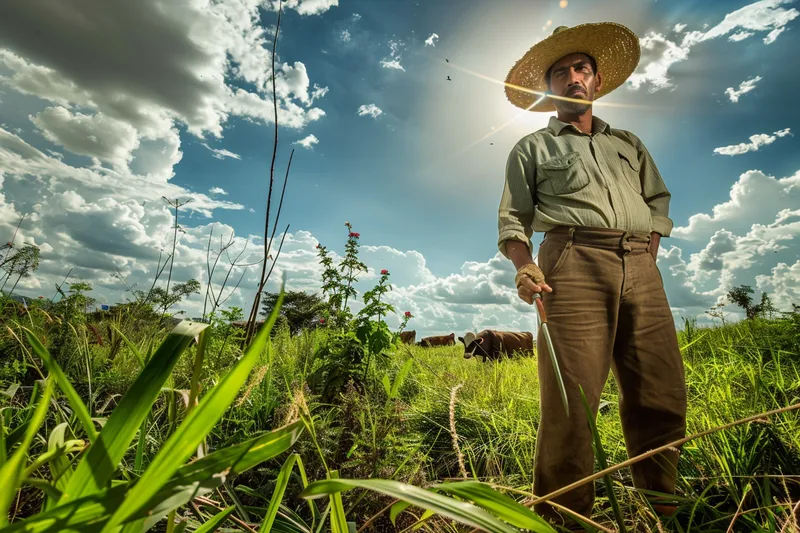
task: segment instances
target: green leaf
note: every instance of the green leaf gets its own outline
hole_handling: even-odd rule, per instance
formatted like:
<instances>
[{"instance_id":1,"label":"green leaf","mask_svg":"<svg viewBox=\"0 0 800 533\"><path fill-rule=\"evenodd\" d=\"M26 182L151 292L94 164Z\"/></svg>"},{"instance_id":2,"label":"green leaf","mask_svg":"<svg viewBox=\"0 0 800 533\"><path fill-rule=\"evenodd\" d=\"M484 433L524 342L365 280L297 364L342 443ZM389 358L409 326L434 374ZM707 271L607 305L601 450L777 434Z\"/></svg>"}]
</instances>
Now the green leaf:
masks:
<instances>
[{"instance_id":1,"label":"green leaf","mask_svg":"<svg viewBox=\"0 0 800 533\"><path fill-rule=\"evenodd\" d=\"M605 452L602 444L602 440L596 426L595 418L586 398L583 388L579 385L581 396L588 422L593 438L593 445L598 461L601 470L605 470L608 466ZM626 530L622 513L618 500L614 491L613 483L610 475L606 474L603 478L605 486L614 515L620 529L621 533L626 533Z\"/></svg>"},{"instance_id":2,"label":"green leaf","mask_svg":"<svg viewBox=\"0 0 800 533\"><path fill-rule=\"evenodd\" d=\"M508 496L495 490L483 483L475 481L463 481L465 482L447 483L435 485L430 490L447 492L472 501L487 511L513 525L526 530L545 533L554 533L555 531L544 519L529 509Z\"/></svg>"},{"instance_id":3,"label":"green leaf","mask_svg":"<svg viewBox=\"0 0 800 533\"><path fill-rule=\"evenodd\" d=\"M210 520L206 522L199 528L194 533L211 533L217 530L227 518L235 509L235 507L229 507L229 508L221 512L216 515Z\"/></svg>"},{"instance_id":4,"label":"green leaf","mask_svg":"<svg viewBox=\"0 0 800 533\"><path fill-rule=\"evenodd\" d=\"M29 448L35 436L45 419L49 405L50 398L53 391L55 380L51 378L47 380L47 384L37 406L21 444L6 463L0 469L0 508L0 528L8 524L8 511L14 499L15 494L21 483L21 476Z\"/></svg>"},{"instance_id":5,"label":"green leaf","mask_svg":"<svg viewBox=\"0 0 800 533\"><path fill-rule=\"evenodd\" d=\"M195 336L209 325L183 321L172 330L115 408L97 439L77 467L62 497L62 503L99 491L110 481L118 465L145 418L150 413L151 407L180 356Z\"/></svg>"},{"instance_id":6,"label":"green leaf","mask_svg":"<svg viewBox=\"0 0 800 533\"><path fill-rule=\"evenodd\" d=\"M391 391L392 388L391 385L388 375L385 374L382 379L382 382L383 386L388 398L392 398Z\"/></svg>"},{"instance_id":7,"label":"green leaf","mask_svg":"<svg viewBox=\"0 0 800 533\"><path fill-rule=\"evenodd\" d=\"M61 492L49 482L43 479L35 478L27 478L23 480L23 485L29 485L42 490L48 498L49 501L57 501L61 496Z\"/></svg>"},{"instance_id":8,"label":"green leaf","mask_svg":"<svg viewBox=\"0 0 800 533\"><path fill-rule=\"evenodd\" d=\"M270 531L276 516L286 488L290 478L291 471L294 465L300 458L299 454L292 454L286 460L275 482L275 487L263 522L259 530L260 533L266 533Z\"/></svg>"},{"instance_id":9,"label":"green leaf","mask_svg":"<svg viewBox=\"0 0 800 533\"><path fill-rule=\"evenodd\" d=\"M396 518L411 505L409 502L403 501L397 501L390 509L390 519L393 525L396 527Z\"/></svg>"},{"instance_id":10,"label":"green leaf","mask_svg":"<svg viewBox=\"0 0 800 533\"><path fill-rule=\"evenodd\" d=\"M235 476L287 450L298 438L304 427L301 420L242 443L216 451L203 458L181 467L168 483L129 519L136 520L146 518L145 528L149 529L170 511L186 503L195 497L209 493L223 484L224 474ZM123 503L130 486L124 483L114 487L67 503L13 524L2 533L40 533L53 531L56 523L55 531L82 529L93 523L95 532L107 521L113 511ZM42 489L39 484L30 483Z\"/></svg>"},{"instance_id":11,"label":"green leaf","mask_svg":"<svg viewBox=\"0 0 800 533\"><path fill-rule=\"evenodd\" d=\"M331 506L331 511L330 520L332 533L349 533L344 509L340 491L336 491L330 494ZM332 470L329 475L331 480L338 480L338 471Z\"/></svg>"},{"instance_id":12,"label":"green leaf","mask_svg":"<svg viewBox=\"0 0 800 533\"><path fill-rule=\"evenodd\" d=\"M145 360L138 348L125 336L119 328L112 324L111 326L125 343L134 355L139 363L142 370L145 366Z\"/></svg>"},{"instance_id":13,"label":"green leaf","mask_svg":"<svg viewBox=\"0 0 800 533\"><path fill-rule=\"evenodd\" d=\"M261 354L269 338L269 334L277 318L284 292L281 287L281 293L276 304L266 322L243 355L230 371L203 398L196 408L189 413L181 424L163 445L149 466L127 496L124 503L120 506L106 525L102 532L111 531L130 514L149 500L195 451L204 438L218 422L250 377L250 373ZM158 357L154 355L152 362L158 361Z\"/></svg>"},{"instance_id":14,"label":"green leaf","mask_svg":"<svg viewBox=\"0 0 800 533\"><path fill-rule=\"evenodd\" d=\"M65 456L53 457L55 458L48 463L52 479L55 480L54 485L59 491L59 498L61 497L61 493L66 487L73 472L71 461ZM56 426L50 434L48 441L48 450L52 451L65 444L65 433L69 425L65 422ZM46 508L50 507L58 501L48 498Z\"/></svg>"},{"instance_id":15,"label":"green leaf","mask_svg":"<svg viewBox=\"0 0 800 533\"><path fill-rule=\"evenodd\" d=\"M313 482L299 496L305 498L314 498L359 487L381 493L407 502L418 507L433 511L440 515L457 521L471 527L478 528L494 533L518 533L515 529L474 504L464 502L411 485L392 480L370 479L351 480L347 479L333 479Z\"/></svg>"},{"instance_id":16,"label":"green leaf","mask_svg":"<svg viewBox=\"0 0 800 533\"><path fill-rule=\"evenodd\" d=\"M50 373L55 379L59 387L67 398L72 409L84 428L88 438L91 442L95 442L98 438L98 434L94 427L89 411L65 374L46 348L42 344L33 332L23 326L23 330L31 346L33 351L44 363Z\"/></svg>"},{"instance_id":17,"label":"green leaf","mask_svg":"<svg viewBox=\"0 0 800 533\"><path fill-rule=\"evenodd\" d=\"M403 366L398 374L395 378L391 391L390 398L397 398L400 389L408 374L413 367L413 359L408 359Z\"/></svg>"}]
</instances>

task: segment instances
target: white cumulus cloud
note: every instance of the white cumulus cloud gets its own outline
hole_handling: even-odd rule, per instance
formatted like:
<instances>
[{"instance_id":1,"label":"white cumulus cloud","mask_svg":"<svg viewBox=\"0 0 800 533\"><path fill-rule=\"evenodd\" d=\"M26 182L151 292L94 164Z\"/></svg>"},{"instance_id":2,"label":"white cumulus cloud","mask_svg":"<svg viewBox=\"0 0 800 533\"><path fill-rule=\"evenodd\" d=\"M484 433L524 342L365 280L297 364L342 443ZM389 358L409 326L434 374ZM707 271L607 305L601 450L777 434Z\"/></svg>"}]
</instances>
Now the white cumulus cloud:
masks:
<instances>
[{"instance_id":1,"label":"white cumulus cloud","mask_svg":"<svg viewBox=\"0 0 800 533\"><path fill-rule=\"evenodd\" d=\"M400 62L402 58L399 51L406 45L400 41L390 40L388 44L390 51L389 55L381 60L380 63L383 68L386 68L405 71L405 69Z\"/></svg>"},{"instance_id":2,"label":"white cumulus cloud","mask_svg":"<svg viewBox=\"0 0 800 533\"><path fill-rule=\"evenodd\" d=\"M650 31L639 40L642 51L642 58L636 71L629 79L631 87L635 89L648 85L651 92L674 87L669 75L669 69L675 64L686 60L689 56L690 50L697 44L734 33L730 40L740 40L758 32L769 32L764 39L764 44L770 44L782 33L787 24L800 15L798 9L783 7L794 0L759 0L726 15L722 21L709 29L704 25L704 31L691 31L684 34L680 42L674 41L665 35L655 31Z\"/></svg>"},{"instance_id":3,"label":"white cumulus cloud","mask_svg":"<svg viewBox=\"0 0 800 533\"><path fill-rule=\"evenodd\" d=\"M339 0L283 0L282 5L284 9L292 9L301 15L319 15L339 5ZM275 0L269 0L269 4L272 10L277 10L280 3Z\"/></svg>"},{"instance_id":4,"label":"white cumulus cloud","mask_svg":"<svg viewBox=\"0 0 800 533\"><path fill-rule=\"evenodd\" d=\"M748 38L754 35L754 32L745 31L741 31L733 34L729 36L728 40L732 42L738 42Z\"/></svg>"},{"instance_id":5,"label":"white cumulus cloud","mask_svg":"<svg viewBox=\"0 0 800 533\"><path fill-rule=\"evenodd\" d=\"M301 145L304 149L312 149L313 145L318 144L319 140L313 134L309 134L308 136L304 138L294 142L293 144L297 144Z\"/></svg>"},{"instance_id":6,"label":"white cumulus cloud","mask_svg":"<svg viewBox=\"0 0 800 533\"><path fill-rule=\"evenodd\" d=\"M428 46L435 46L436 41L439 39L439 35L436 33L432 33L425 41L425 45Z\"/></svg>"},{"instance_id":7,"label":"white cumulus cloud","mask_svg":"<svg viewBox=\"0 0 800 533\"><path fill-rule=\"evenodd\" d=\"M740 96L749 92L756 88L756 84L763 79L759 76L754 76L756 77L741 82L737 89L730 87L726 89L725 93L730 99L730 101L735 103L738 102Z\"/></svg>"},{"instance_id":8,"label":"white cumulus cloud","mask_svg":"<svg viewBox=\"0 0 800 533\"><path fill-rule=\"evenodd\" d=\"M378 106L374 104L365 104L361 105L358 109L358 115L361 116L369 115L373 118L378 118L383 112Z\"/></svg>"},{"instance_id":9,"label":"white cumulus cloud","mask_svg":"<svg viewBox=\"0 0 800 533\"><path fill-rule=\"evenodd\" d=\"M740 155L749 152L758 150L763 146L771 144L777 139L791 134L789 127L784 129L777 131L772 134L757 134L749 137L751 142L715 148L713 152L718 154L731 156Z\"/></svg>"},{"instance_id":10,"label":"white cumulus cloud","mask_svg":"<svg viewBox=\"0 0 800 533\"><path fill-rule=\"evenodd\" d=\"M241 156L237 154L226 149L217 149L210 147L206 142L202 142L198 144L200 144L210 151L213 155L214 158L221 159L230 158L240 160Z\"/></svg>"}]
</instances>

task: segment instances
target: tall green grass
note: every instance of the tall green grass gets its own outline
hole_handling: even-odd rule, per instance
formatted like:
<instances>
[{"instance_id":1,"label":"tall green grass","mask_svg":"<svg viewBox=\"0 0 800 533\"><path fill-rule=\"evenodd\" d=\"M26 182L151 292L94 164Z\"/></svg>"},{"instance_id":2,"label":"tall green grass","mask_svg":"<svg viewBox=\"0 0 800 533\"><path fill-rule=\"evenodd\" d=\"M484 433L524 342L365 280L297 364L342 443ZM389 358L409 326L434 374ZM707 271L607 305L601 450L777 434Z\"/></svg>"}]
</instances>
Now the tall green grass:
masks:
<instances>
[{"instance_id":1,"label":"tall green grass","mask_svg":"<svg viewBox=\"0 0 800 533\"><path fill-rule=\"evenodd\" d=\"M219 322L206 329L198 346L190 342L204 326L183 326L173 330L154 324L116 319L96 324L104 344L91 343L85 325L74 326L72 351L52 350L61 323L33 312L26 320L7 319L0 343L7 356L0 373L0 468L14 482L0 489L0 501L9 511L5 531L54 531L67 528L84 531L204 530L303 531L398 528L417 524L432 531L468 530L470 526L499 531L539 523L535 514L522 512L534 500L532 473L539 414L536 357L485 364L464 358L458 347L423 348L398 345L385 365L373 367L363 390L347 389L331 403L321 403L306 383L328 334L321 330L294 336L265 327L248 350L240 350L241 332ZM790 411L707 435L682 446L677 516L661 523L676 531L790 531L790 510L800 499L800 415ZM748 416L800 403L800 344L797 323L785 321L749 321L717 328L699 328L689 323L680 333L689 393L688 432L692 435ZM611 529L657 528L655 515L623 467L595 484L598 496L591 521ZM601 397L595 440L611 466L627 460L617 409L617 389L611 377ZM468 481L462 478L453 439L463 455ZM612 486L619 510L615 514L608 488ZM451 390L461 384L451 410ZM41 403L49 385L53 399Z\"/></svg>"}]
</instances>

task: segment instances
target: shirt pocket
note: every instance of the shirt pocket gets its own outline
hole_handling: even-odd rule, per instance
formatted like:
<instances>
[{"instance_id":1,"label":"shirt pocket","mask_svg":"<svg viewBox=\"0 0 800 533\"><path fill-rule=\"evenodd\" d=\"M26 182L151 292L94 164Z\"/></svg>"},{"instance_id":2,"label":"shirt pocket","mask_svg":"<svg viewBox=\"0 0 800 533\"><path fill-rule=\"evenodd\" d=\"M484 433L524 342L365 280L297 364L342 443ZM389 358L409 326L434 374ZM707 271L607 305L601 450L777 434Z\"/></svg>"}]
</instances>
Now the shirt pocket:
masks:
<instances>
[{"instance_id":1,"label":"shirt pocket","mask_svg":"<svg viewBox=\"0 0 800 533\"><path fill-rule=\"evenodd\" d=\"M627 152L627 151L618 150L619 161L621 172L629 186L633 188L638 194L642 194L642 189L640 177L640 164L636 156Z\"/></svg>"},{"instance_id":2,"label":"shirt pocket","mask_svg":"<svg viewBox=\"0 0 800 533\"><path fill-rule=\"evenodd\" d=\"M580 156L578 152L570 152L568 153L554 157L540 164L538 169L544 179L548 184L554 195L561 195L574 193L579 191L589 185L589 177L585 170Z\"/></svg>"}]
</instances>

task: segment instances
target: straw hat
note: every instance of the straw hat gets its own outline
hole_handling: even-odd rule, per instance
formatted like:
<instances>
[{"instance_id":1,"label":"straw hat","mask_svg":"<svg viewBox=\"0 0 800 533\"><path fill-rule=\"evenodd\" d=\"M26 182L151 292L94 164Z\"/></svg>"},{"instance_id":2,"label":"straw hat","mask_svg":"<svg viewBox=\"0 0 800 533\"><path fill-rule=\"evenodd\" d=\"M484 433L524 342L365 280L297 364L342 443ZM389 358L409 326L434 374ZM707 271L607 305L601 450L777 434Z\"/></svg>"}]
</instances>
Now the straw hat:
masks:
<instances>
[{"instance_id":1,"label":"straw hat","mask_svg":"<svg viewBox=\"0 0 800 533\"><path fill-rule=\"evenodd\" d=\"M638 37L630 30L622 25L610 22L581 24L573 27L561 26L555 28L552 35L535 44L511 69L506 79L505 93L511 103L521 108L533 111L556 111L552 98L544 98L537 105L529 107L541 98L541 94L534 94L517 88L527 89L543 93L547 91L545 75L550 66L563 57L573 53L584 53L594 57L603 80L602 90L595 92L595 100L611 92L624 83L637 67L641 53Z\"/></svg>"}]
</instances>

